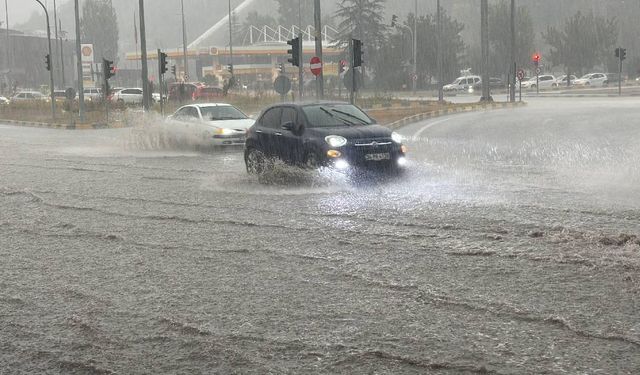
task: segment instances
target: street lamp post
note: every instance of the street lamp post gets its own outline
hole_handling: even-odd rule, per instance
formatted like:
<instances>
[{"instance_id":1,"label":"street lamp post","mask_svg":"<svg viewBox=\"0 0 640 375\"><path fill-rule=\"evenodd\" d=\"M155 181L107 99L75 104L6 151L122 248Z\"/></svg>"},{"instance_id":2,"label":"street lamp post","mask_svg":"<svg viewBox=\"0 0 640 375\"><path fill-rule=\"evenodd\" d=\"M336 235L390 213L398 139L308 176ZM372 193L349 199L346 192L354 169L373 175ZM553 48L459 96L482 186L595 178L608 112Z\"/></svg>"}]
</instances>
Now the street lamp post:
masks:
<instances>
[{"instance_id":1,"label":"street lamp post","mask_svg":"<svg viewBox=\"0 0 640 375\"><path fill-rule=\"evenodd\" d=\"M408 31L411 37L413 51L412 52L413 57L412 72L413 76L411 78L413 82L412 88L414 93L416 92L416 80L413 79L417 72L417 67L416 63L417 55L417 47L415 35L414 30L410 27L394 21L393 25L397 28L402 28Z\"/></svg>"},{"instance_id":2,"label":"street lamp post","mask_svg":"<svg viewBox=\"0 0 640 375\"><path fill-rule=\"evenodd\" d=\"M54 60L52 52L51 39L51 33L50 28L49 15L47 10L44 4L40 0L36 0L42 7L45 13L46 19L47 31L48 47L50 66L49 72L50 78L50 93L51 105L52 119L55 120L55 107L54 84L54 66L53 62Z\"/></svg>"},{"instance_id":3,"label":"street lamp post","mask_svg":"<svg viewBox=\"0 0 640 375\"><path fill-rule=\"evenodd\" d=\"M437 22L437 59L438 81L438 102L444 102L443 83L443 61L444 55L443 51L442 34L442 13L440 4L440 0L437 0L437 10L436 14Z\"/></svg>"},{"instance_id":4,"label":"street lamp post","mask_svg":"<svg viewBox=\"0 0 640 375\"><path fill-rule=\"evenodd\" d=\"M412 78L412 91L415 96L417 89L417 34L418 12L418 0L415 0L415 12L414 21L413 38L412 36L413 42L413 57Z\"/></svg>"},{"instance_id":5,"label":"street lamp post","mask_svg":"<svg viewBox=\"0 0 640 375\"><path fill-rule=\"evenodd\" d=\"M231 78L229 80L229 85L228 83L229 88L232 88L235 82L234 70L233 59L233 42L232 33L233 33L231 0L228 0L228 12L229 34L229 42L230 60L229 62Z\"/></svg>"},{"instance_id":6,"label":"street lamp post","mask_svg":"<svg viewBox=\"0 0 640 375\"><path fill-rule=\"evenodd\" d=\"M75 31L76 39L75 43L76 51L76 60L78 96L79 106L79 118L80 122L84 122L85 116L84 90L83 73L81 46L79 6L79 0L74 0L75 22Z\"/></svg>"}]
</instances>

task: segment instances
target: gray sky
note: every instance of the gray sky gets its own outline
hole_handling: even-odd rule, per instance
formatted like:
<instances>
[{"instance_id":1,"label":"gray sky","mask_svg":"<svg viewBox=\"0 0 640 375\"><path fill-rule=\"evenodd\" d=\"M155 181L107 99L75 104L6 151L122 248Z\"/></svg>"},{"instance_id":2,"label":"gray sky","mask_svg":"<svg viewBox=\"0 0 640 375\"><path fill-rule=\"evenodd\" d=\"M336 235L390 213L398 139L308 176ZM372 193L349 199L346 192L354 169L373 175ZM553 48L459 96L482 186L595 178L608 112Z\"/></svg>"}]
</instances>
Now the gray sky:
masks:
<instances>
[{"instance_id":1,"label":"gray sky","mask_svg":"<svg viewBox=\"0 0 640 375\"><path fill-rule=\"evenodd\" d=\"M41 8L35 0L8 0L7 3L9 15L9 22L10 26L26 22L32 12L37 11ZM5 11L4 1L1 2L0 13L4 24ZM53 5L53 0L43 0L42 2L52 9ZM65 3L70 0L56 0L56 5L60 7L60 4Z\"/></svg>"}]
</instances>

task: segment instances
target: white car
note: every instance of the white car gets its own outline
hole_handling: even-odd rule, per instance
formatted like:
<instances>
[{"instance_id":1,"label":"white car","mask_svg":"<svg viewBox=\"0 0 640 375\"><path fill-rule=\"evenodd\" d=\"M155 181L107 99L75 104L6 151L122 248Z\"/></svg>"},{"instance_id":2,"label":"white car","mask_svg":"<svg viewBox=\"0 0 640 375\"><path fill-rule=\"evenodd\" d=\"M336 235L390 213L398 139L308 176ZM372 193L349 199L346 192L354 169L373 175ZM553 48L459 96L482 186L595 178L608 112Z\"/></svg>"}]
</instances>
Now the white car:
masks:
<instances>
[{"instance_id":1,"label":"white car","mask_svg":"<svg viewBox=\"0 0 640 375\"><path fill-rule=\"evenodd\" d=\"M0 105L8 105L10 103L9 99L3 96L0 96Z\"/></svg>"},{"instance_id":2,"label":"white car","mask_svg":"<svg viewBox=\"0 0 640 375\"><path fill-rule=\"evenodd\" d=\"M143 90L140 88L126 88L121 90L114 92L111 97L111 101L124 104L141 104L143 101Z\"/></svg>"},{"instance_id":3,"label":"white car","mask_svg":"<svg viewBox=\"0 0 640 375\"><path fill-rule=\"evenodd\" d=\"M468 91L473 88L479 86L481 83L481 77L477 76L463 76L465 77L460 77L450 84L444 85L443 90L447 92Z\"/></svg>"},{"instance_id":4,"label":"white car","mask_svg":"<svg viewBox=\"0 0 640 375\"><path fill-rule=\"evenodd\" d=\"M84 101L100 101L102 98L102 90L99 88L84 88L83 91ZM76 99L80 96L76 95Z\"/></svg>"},{"instance_id":5,"label":"white car","mask_svg":"<svg viewBox=\"0 0 640 375\"><path fill-rule=\"evenodd\" d=\"M560 87L563 86L567 86L567 75L563 75L563 76L557 78L556 82ZM575 75L570 75L570 82L572 85L577 78Z\"/></svg>"},{"instance_id":6,"label":"white car","mask_svg":"<svg viewBox=\"0 0 640 375\"><path fill-rule=\"evenodd\" d=\"M40 100L45 101L47 100L47 97L41 93L37 91L21 91L14 95L11 99L12 102L23 102L36 101Z\"/></svg>"},{"instance_id":7,"label":"white car","mask_svg":"<svg viewBox=\"0 0 640 375\"><path fill-rule=\"evenodd\" d=\"M528 81L522 82L522 89L535 89L538 87L542 89L556 88L558 86L556 78L552 75L540 75L538 78L534 77L530 78Z\"/></svg>"},{"instance_id":8,"label":"white car","mask_svg":"<svg viewBox=\"0 0 640 375\"><path fill-rule=\"evenodd\" d=\"M578 79L577 78L572 84L576 86L591 87L602 87L607 86L608 82L607 76L603 73L589 73Z\"/></svg>"},{"instance_id":9,"label":"white car","mask_svg":"<svg viewBox=\"0 0 640 375\"><path fill-rule=\"evenodd\" d=\"M169 117L168 126L170 132L174 131L187 132L188 136L193 136L197 138L205 145L221 146L244 145L247 130L256 122L234 106L224 103L202 103L200 104L192 104L181 107L172 115Z\"/></svg>"}]
</instances>

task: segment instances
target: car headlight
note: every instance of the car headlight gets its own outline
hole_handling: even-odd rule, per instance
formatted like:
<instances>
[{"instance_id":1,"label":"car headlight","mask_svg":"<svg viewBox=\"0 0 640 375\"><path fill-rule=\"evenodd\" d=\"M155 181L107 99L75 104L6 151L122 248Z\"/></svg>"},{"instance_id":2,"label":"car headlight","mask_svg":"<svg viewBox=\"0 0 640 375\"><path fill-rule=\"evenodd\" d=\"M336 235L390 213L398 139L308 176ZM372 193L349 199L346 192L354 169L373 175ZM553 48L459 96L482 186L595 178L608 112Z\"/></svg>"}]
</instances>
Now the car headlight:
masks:
<instances>
[{"instance_id":1,"label":"car headlight","mask_svg":"<svg viewBox=\"0 0 640 375\"><path fill-rule=\"evenodd\" d=\"M347 139L341 136L334 135L330 135L326 137L325 138L326 143L335 148L340 147L341 147L347 144Z\"/></svg>"},{"instance_id":2,"label":"car headlight","mask_svg":"<svg viewBox=\"0 0 640 375\"><path fill-rule=\"evenodd\" d=\"M215 130L215 134L220 135L228 135L233 133L233 130L231 129L222 128L218 128Z\"/></svg>"},{"instance_id":3,"label":"car headlight","mask_svg":"<svg viewBox=\"0 0 640 375\"><path fill-rule=\"evenodd\" d=\"M396 143L402 143L403 138L400 134L396 132L392 132L391 136L392 140Z\"/></svg>"}]
</instances>

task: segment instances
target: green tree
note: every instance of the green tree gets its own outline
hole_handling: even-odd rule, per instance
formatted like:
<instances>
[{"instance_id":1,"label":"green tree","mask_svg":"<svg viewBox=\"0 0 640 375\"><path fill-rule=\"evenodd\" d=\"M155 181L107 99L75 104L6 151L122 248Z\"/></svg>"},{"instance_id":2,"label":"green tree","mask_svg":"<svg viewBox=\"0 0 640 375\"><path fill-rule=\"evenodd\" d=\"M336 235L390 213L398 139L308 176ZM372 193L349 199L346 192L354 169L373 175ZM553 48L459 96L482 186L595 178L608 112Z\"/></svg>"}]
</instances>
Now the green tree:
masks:
<instances>
[{"instance_id":1,"label":"green tree","mask_svg":"<svg viewBox=\"0 0 640 375\"><path fill-rule=\"evenodd\" d=\"M385 7L385 0L343 0L339 3L335 16L339 21L337 26L338 32L336 46L346 48L352 38L362 40L364 55L363 59L366 66L372 68L374 73L378 71L382 59L378 60L381 55L379 52L385 43L388 34L387 32L388 26L384 24L383 16Z\"/></svg>"},{"instance_id":2,"label":"green tree","mask_svg":"<svg viewBox=\"0 0 640 375\"><path fill-rule=\"evenodd\" d=\"M83 42L93 44L97 59L106 58L117 62L118 56L118 36L119 38L117 19L116 13L111 0L85 0L82 10L81 33Z\"/></svg>"},{"instance_id":3,"label":"green tree","mask_svg":"<svg viewBox=\"0 0 640 375\"><path fill-rule=\"evenodd\" d=\"M565 66L568 72L582 74L596 66L607 67L613 55L618 36L618 23L616 19L597 16L590 12L586 14L578 11L574 16L566 20L563 29L559 30L554 27L548 27L546 32L541 35L550 47L549 56L553 64Z\"/></svg>"},{"instance_id":4,"label":"green tree","mask_svg":"<svg viewBox=\"0 0 640 375\"><path fill-rule=\"evenodd\" d=\"M490 65L490 75L495 76L508 75L510 71L511 57L511 33L510 26L511 8L510 4L504 0L491 6L489 10L489 23L490 57L492 62ZM528 8L524 6L519 6L516 11L516 63L518 67L529 67L531 64L531 57L535 49L534 44L535 38L532 18Z\"/></svg>"},{"instance_id":5,"label":"green tree","mask_svg":"<svg viewBox=\"0 0 640 375\"><path fill-rule=\"evenodd\" d=\"M397 32L391 33L381 49L385 52L379 56L376 80L386 87L399 88L403 85L408 88L411 84L411 78L413 54L412 42L407 28L413 29L415 15L409 14L402 27L397 28ZM437 28L436 17L432 15L418 16L417 23L418 47L417 56L418 87L424 87L431 82L433 78L437 77ZM460 33L464 30L464 25L451 17L443 10L441 17L442 23L442 43L443 79L447 82L458 76L460 71L460 61L466 48Z\"/></svg>"}]
</instances>

